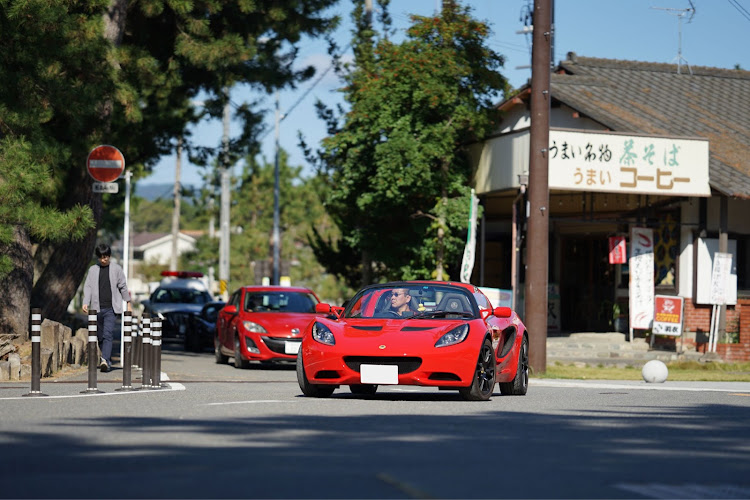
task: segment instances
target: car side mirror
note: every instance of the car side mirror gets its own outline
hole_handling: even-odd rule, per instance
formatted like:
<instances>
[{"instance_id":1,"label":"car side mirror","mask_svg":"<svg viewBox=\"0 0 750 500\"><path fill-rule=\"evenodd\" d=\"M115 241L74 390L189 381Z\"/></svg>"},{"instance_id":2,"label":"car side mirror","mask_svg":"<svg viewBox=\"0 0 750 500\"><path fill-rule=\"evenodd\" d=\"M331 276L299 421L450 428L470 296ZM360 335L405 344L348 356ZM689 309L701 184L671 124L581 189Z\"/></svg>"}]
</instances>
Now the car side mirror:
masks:
<instances>
[{"instance_id":1,"label":"car side mirror","mask_svg":"<svg viewBox=\"0 0 750 500\"><path fill-rule=\"evenodd\" d=\"M496 307L493 312L493 313L496 317L503 318L507 318L511 317L512 313L512 309L509 307Z\"/></svg>"},{"instance_id":2,"label":"car side mirror","mask_svg":"<svg viewBox=\"0 0 750 500\"><path fill-rule=\"evenodd\" d=\"M325 303L317 303L315 306L315 312L318 313L325 314L329 314L332 312L332 308L329 304Z\"/></svg>"},{"instance_id":3,"label":"car side mirror","mask_svg":"<svg viewBox=\"0 0 750 500\"><path fill-rule=\"evenodd\" d=\"M228 305L230 306L226 306L224 309L225 312L231 314L236 314L237 312L237 307L234 305Z\"/></svg>"}]
</instances>

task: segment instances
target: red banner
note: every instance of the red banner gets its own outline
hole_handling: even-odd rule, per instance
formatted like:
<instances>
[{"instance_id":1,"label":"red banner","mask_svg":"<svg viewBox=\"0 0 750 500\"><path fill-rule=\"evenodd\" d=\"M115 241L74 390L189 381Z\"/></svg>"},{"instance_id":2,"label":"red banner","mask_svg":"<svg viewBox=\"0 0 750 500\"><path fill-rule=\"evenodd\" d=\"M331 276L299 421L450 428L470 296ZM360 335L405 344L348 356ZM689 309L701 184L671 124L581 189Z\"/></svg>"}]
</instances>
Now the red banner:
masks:
<instances>
[{"instance_id":1,"label":"red banner","mask_svg":"<svg viewBox=\"0 0 750 500\"><path fill-rule=\"evenodd\" d=\"M624 236L610 236L609 239L609 264L626 264L626 240Z\"/></svg>"}]
</instances>

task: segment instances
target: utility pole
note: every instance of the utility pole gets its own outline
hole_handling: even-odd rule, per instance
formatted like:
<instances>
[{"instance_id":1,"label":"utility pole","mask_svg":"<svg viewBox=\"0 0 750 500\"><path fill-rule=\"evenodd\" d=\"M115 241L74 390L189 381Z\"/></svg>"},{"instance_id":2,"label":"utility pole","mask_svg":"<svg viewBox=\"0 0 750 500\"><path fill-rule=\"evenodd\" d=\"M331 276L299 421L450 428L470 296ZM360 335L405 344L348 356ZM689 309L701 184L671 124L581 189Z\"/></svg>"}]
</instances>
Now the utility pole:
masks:
<instances>
[{"instance_id":1,"label":"utility pole","mask_svg":"<svg viewBox=\"0 0 750 500\"><path fill-rule=\"evenodd\" d=\"M220 232L219 270L220 290L221 298L226 302L228 301L228 295L230 248L230 233L229 229L230 221L230 177L229 138L230 116L230 95L229 88L225 86L224 91L223 127L222 148L221 176Z\"/></svg>"},{"instance_id":2,"label":"utility pole","mask_svg":"<svg viewBox=\"0 0 750 500\"><path fill-rule=\"evenodd\" d=\"M280 259L280 243L279 228L280 222L279 209L280 185L279 160L280 152L279 147L280 123L281 119L279 91L277 89L276 94L275 125L275 155L274 178L274 203L272 244L273 248L273 268L272 285L278 286L280 283L279 263Z\"/></svg>"},{"instance_id":3,"label":"utility pole","mask_svg":"<svg viewBox=\"0 0 750 500\"><path fill-rule=\"evenodd\" d=\"M170 266L170 270L176 271L178 264L178 245L181 197L181 185L180 181L181 171L181 162L183 142L183 136L177 138L175 173L175 180L173 192L173 198L174 202L172 220L172 229L171 227L172 238Z\"/></svg>"},{"instance_id":4,"label":"utility pole","mask_svg":"<svg viewBox=\"0 0 750 500\"><path fill-rule=\"evenodd\" d=\"M525 324L529 333L529 362L534 373L546 373L547 310L548 294L549 227L548 152L549 147L551 48L552 33L551 26L551 0L535 0L533 18L531 98L531 118L530 135L527 238L525 301Z\"/></svg>"}]
</instances>

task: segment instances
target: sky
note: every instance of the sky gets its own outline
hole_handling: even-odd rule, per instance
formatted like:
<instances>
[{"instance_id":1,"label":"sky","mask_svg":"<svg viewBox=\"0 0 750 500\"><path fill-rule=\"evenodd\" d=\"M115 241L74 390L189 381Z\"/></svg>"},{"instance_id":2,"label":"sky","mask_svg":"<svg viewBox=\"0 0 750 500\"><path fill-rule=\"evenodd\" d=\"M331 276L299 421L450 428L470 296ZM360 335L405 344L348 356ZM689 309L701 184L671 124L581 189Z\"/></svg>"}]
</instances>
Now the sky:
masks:
<instances>
[{"instance_id":1,"label":"sky","mask_svg":"<svg viewBox=\"0 0 750 500\"><path fill-rule=\"evenodd\" d=\"M554 7L554 60L556 64L565 59L567 53L574 52L580 56L664 63L681 63L681 72L697 66L733 68L738 64L745 70L750 70L750 53L746 36L750 31L750 0L557 0ZM325 124L315 113L314 103L319 100L331 107L343 101L338 90L343 84L331 69L324 40L307 40L302 45L298 61L300 68L311 64L317 68L316 76L294 89L280 92L280 107L284 117L279 126L279 145L288 152L291 165L301 165L306 176L314 174L298 145L298 131L302 132L309 145L316 146L325 135ZM470 6L474 17L488 23L492 31L488 46L505 57L503 72L513 87L520 87L530 79L531 35L518 33L524 28L523 13L533 7L533 0L459 0L461 4ZM267 131L262 144L262 157L272 164L275 152L275 96L251 92L246 89L233 89L231 98L234 103L262 99ZM409 14L432 15L440 8L441 0L391 0L389 10L395 27L402 34L409 25ZM203 121L192 128L193 140L200 145L218 147L221 141L222 125L220 120ZM162 157L150 176L137 181L137 185L175 183L175 154ZM342 22L335 35L340 47L346 47L351 39L351 0L341 0L332 11L341 15ZM180 181L184 185L201 186L201 171L183 156ZM239 124L231 123L230 136L239 135ZM238 175L240 165L232 167ZM164 196L171 196L171 187Z\"/></svg>"}]
</instances>

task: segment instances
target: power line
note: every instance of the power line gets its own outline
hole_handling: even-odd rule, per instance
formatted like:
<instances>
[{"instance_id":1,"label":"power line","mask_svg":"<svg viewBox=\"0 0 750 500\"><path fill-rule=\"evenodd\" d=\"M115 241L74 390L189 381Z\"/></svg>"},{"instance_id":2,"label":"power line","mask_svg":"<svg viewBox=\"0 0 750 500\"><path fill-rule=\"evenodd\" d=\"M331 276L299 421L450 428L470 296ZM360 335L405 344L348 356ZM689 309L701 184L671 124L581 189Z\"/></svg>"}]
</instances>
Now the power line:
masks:
<instances>
[{"instance_id":1,"label":"power line","mask_svg":"<svg viewBox=\"0 0 750 500\"><path fill-rule=\"evenodd\" d=\"M739 12L749 21L750 21L750 11L749 11L742 6L737 0L728 0L731 5Z\"/></svg>"}]
</instances>

